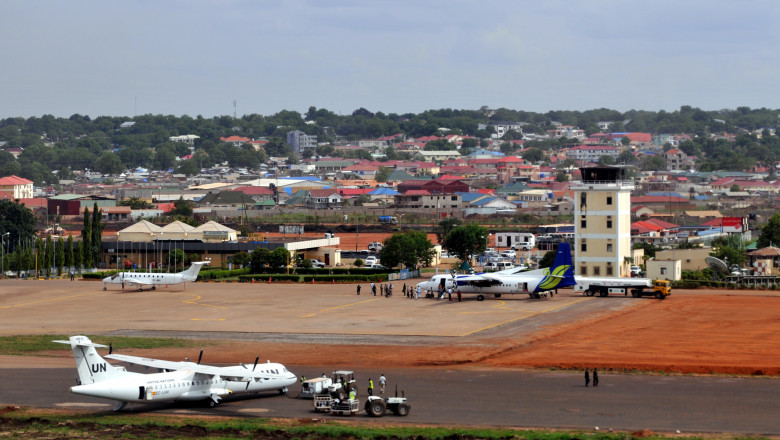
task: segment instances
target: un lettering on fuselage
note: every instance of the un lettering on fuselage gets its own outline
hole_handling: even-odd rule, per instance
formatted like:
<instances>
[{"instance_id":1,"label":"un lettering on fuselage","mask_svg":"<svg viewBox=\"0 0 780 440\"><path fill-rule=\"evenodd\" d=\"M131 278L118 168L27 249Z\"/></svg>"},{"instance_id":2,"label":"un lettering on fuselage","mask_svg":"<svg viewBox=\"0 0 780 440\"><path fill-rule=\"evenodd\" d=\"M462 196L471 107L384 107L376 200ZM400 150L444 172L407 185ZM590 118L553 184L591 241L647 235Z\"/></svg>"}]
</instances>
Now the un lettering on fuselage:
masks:
<instances>
[{"instance_id":1,"label":"un lettering on fuselage","mask_svg":"<svg viewBox=\"0 0 780 440\"><path fill-rule=\"evenodd\" d=\"M91 371L94 373L105 372L107 371L107 367L106 363L101 363L99 364L92 364L91 367Z\"/></svg>"}]
</instances>

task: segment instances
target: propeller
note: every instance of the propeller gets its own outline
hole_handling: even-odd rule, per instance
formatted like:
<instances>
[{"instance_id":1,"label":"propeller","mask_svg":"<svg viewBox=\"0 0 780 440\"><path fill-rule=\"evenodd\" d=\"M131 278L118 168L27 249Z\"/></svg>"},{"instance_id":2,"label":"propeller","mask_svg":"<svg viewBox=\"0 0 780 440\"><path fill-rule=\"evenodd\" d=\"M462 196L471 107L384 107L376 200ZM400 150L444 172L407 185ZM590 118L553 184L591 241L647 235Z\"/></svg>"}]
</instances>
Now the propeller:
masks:
<instances>
[{"instance_id":1,"label":"propeller","mask_svg":"<svg viewBox=\"0 0 780 440\"><path fill-rule=\"evenodd\" d=\"M198 359L197 364L200 364L202 359L204 350L202 349L201 348L200 353Z\"/></svg>"},{"instance_id":2,"label":"propeller","mask_svg":"<svg viewBox=\"0 0 780 440\"><path fill-rule=\"evenodd\" d=\"M257 356L253 366L252 371L254 372L257 365L259 361L259 356ZM247 382L245 390L248 390L250 384L252 379L250 378Z\"/></svg>"}]
</instances>

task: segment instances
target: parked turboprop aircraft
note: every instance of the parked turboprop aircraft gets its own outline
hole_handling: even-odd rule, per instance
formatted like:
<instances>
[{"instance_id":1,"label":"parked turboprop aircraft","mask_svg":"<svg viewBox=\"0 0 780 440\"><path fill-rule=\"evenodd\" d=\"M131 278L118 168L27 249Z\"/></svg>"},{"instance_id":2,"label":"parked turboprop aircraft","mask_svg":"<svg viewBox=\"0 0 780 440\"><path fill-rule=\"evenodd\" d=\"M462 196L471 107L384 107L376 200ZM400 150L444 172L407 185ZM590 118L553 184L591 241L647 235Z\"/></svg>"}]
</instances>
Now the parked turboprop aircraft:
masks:
<instances>
[{"instance_id":1,"label":"parked turboprop aircraft","mask_svg":"<svg viewBox=\"0 0 780 440\"><path fill-rule=\"evenodd\" d=\"M114 411L124 408L129 402L140 403L175 401L205 401L212 407L219 403L223 396L233 393L251 393L277 390L283 393L287 392L287 387L297 382L296 376L285 368L282 364L268 362L258 365L258 357L252 367L241 364L237 366L219 367L200 365L200 356L197 362L177 362L122 355L110 354L105 357L134 364L157 368L164 372L146 374L127 371L124 367L111 365L98 354L96 348L106 348L106 345L95 344L85 336L71 336L68 341L58 340L52 342L70 344L75 357L79 380L78 385L69 388L73 393L118 401Z\"/></svg>"},{"instance_id":2,"label":"parked turboprop aircraft","mask_svg":"<svg viewBox=\"0 0 780 440\"><path fill-rule=\"evenodd\" d=\"M547 268L513 274L511 269L507 271L466 275L456 275L453 282L453 275L435 275L431 280L418 284L423 289L437 289L439 285L445 288L451 287L459 289L463 294L476 293L478 301L482 301L485 294L492 294L499 298L502 294L529 294L531 298L538 298L542 295L557 288L571 286L576 284L573 273L569 243L560 242L552 268Z\"/></svg>"},{"instance_id":3,"label":"parked turboprop aircraft","mask_svg":"<svg viewBox=\"0 0 780 440\"><path fill-rule=\"evenodd\" d=\"M193 262L191 266L187 270L177 273L130 272L120 272L103 279L104 287L103 291L107 289L107 284L121 284L123 289L125 285L138 286L138 291L142 291L144 287L151 286L152 290L156 290L156 285L172 285L195 281L202 266L209 264L208 260L203 262Z\"/></svg>"}]
</instances>

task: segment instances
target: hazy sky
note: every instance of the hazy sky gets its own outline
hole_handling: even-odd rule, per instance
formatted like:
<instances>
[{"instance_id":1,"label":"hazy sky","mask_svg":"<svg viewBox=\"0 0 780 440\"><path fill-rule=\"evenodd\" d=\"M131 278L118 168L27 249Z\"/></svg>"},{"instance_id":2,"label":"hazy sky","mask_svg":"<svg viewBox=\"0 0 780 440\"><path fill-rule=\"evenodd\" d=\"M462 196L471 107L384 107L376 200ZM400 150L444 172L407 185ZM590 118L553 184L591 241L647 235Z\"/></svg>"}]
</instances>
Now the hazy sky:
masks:
<instances>
[{"instance_id":1,"label":"hazy sky","mask_svg":"<svg viewBox=\"0 0 780 440\"><path fill-rule=\"evenodd\" d=\"M564 109L583 110L595 108L673 110L687 104L709 110L742 106L780 108L780 5L779 1L665 0L493 1L425 0L173 1L50 1L0 0L0 79L0 117L84 114L88 115L181 114L210 116L232 114L235 99L239 115L253 113L268 115L284 109L305 112L310 105L347 115L360 106L375 111L403 113L442 108L476 109L483 105L541 112Z\"/></svg>"}]
</instances>

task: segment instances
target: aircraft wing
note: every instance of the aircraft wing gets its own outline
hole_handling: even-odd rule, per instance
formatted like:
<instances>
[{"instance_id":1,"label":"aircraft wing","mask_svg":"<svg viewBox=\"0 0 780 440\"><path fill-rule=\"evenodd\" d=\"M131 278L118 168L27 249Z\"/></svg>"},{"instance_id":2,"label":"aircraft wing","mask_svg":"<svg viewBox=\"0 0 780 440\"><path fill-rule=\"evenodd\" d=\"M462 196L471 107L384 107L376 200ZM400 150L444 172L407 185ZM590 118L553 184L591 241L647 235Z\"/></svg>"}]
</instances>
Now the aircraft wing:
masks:
<instances>
[{"instance_id":1,"label":"aircraft wing","mask_svg":"<svg viewBox=\"0 0 780 440\"><path fill-rule=\"evenodd\" d=\"M124 362L171 371L178 370L184 370L206 375L211 376L219 376L230 381L241 381L245 382L254 379L269 378L270 374L258 371L246 370L240 370L235 367L216 367L207 365L203 365L192 362L179 362L117 354L111 354L104 357Z\"/></svg>"},{"instance_id":2,"label":"aircraft wing","mask_svg":"<svg viewBox=\"0 0 780 440\"><path fill-rule=\"evenodd\" d=\"M128 278L126 277L121 280L126 284L131 285L137 285L141 286L150 285L152 284L147 280L144 280L136 278Z\"/></svg>"},{"instance_id":3,"label":"aircraft wing","mask_svg":"<svg viewBox=\"0 0 780 440\"><path fill-rule=\"evenodd\" d=\"M457 276L456 281L458 285L471 285L479 287L487 287L502 284L502 277L491 274L484 273L480 274Z\"/></svg>"}]
</instances>

